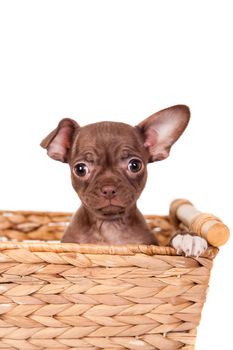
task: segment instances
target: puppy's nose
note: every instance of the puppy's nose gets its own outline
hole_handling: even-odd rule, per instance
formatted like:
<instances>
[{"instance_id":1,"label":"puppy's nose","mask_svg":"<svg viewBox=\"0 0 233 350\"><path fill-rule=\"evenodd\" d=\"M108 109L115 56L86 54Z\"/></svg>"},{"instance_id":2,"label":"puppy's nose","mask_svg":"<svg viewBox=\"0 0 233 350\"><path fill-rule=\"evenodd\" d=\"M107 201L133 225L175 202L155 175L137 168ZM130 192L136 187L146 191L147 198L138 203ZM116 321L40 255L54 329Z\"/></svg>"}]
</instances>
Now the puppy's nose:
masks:
<instances>
[{"instance_id":1,"label":"puppy's nose","mask_svg":"<svg viewBox=\"0 0 233 350\"><path fill-rule=\"evenodd\" d=\"M104 185L101 189L102 194L105 198L110 199L114 198L115 197L117 192L116 187L117 186L111 185L106 185L105 187Z\"/></svg>"}]
</instances>

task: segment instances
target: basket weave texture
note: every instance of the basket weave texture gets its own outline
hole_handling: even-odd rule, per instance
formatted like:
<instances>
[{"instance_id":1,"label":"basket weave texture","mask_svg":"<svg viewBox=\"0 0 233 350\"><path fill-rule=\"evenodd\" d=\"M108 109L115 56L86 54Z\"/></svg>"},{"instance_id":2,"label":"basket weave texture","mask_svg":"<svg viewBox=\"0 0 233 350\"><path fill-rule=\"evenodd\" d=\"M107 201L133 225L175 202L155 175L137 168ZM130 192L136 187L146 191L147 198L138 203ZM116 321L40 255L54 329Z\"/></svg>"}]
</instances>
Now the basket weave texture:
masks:
<instances>
[{"instance_id":1,"label":"basket weave texture","mask_svg":"<svg viewBox=\"0 0 233 350\"><path fill-rule=\"evenodd\" d=\"M202 309L205 300L213 258L217 253L217 248L211 248L201 257L195 259L176 255L175 249L165 246L146 246L142 245L116 246L83 245L62 243L53 240L59 240L70 218L70 214L64 213L1 211L0 216L0 234L3 238L0 244L0 349L9 350L17 349L34 350L65 350L69 349L78 350L104 349L113 350L133 349L154 350L194 350L196 329L199 323ZM168 216L147 216L147 222L163 244L167 242L174 228Z\"/></svg>"}]
</instances>

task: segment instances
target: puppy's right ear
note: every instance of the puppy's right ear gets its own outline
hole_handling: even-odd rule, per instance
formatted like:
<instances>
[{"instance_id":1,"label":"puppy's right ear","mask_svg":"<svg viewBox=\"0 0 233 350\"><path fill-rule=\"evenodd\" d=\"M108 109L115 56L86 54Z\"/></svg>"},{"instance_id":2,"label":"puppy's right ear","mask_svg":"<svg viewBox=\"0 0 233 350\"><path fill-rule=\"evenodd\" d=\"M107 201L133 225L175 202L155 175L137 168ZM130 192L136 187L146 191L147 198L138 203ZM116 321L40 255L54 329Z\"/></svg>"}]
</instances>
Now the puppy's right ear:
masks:
<instances>
[{"instance_id":1,"label":"puppy's right ear","mask_svg":"<svg viewBox=\"0 0 233 350\"><path fill-rule=\"evenodd\" d=\"M56 129L54 130L42 141L40 145L47 150L48 155L52 158L59 161L64 162L68 162L68 154L73 142L74 137L77 133L81 127L73 120L68 118L65 118L60 121Z\"/></svg>"}]
</instances>

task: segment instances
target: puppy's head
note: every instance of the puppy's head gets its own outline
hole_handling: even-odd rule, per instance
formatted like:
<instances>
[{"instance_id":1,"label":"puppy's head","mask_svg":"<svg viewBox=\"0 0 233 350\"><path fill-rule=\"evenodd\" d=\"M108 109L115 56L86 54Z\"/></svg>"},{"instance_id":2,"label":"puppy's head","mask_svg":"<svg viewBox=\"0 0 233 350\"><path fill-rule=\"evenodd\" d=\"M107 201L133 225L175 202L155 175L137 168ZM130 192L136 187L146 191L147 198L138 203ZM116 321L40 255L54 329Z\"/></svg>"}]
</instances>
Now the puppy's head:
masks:
<instances>
[{"instance_id":1,"label":"puppy's head","mask_svg":"<svg viewBox=\"0 0 233 350\"><path fill-rule=\"evenodd\" d=\"M69 163L71 170L72 183L85 208L97 218L108 220L118 219L129 212L131 208L135 206L137 200L145 185L147 176L146 163L165 159L169 154L170 148L179 137L187 126L190 114L187 106L178 105L166 109L154 114L135 127L124 123L108 122L101 122L81 127L73 120L68 118L61 120L57 127L42 141L41 146L47 149L49 157L59 161Z\"/></svg>"}]
</instances>

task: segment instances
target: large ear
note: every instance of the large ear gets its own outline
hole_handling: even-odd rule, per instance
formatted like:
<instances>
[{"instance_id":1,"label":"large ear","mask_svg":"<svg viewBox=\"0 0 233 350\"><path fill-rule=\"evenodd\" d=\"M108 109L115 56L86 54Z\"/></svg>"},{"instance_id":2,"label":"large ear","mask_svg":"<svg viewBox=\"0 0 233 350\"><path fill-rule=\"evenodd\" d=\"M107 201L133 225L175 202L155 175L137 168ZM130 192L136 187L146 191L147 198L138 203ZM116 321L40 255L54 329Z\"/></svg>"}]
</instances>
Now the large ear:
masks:
<instances>
[{"instance_id":1,"label":"large ear","mask_svg":"<svg viewBox=\"0 0 233 350\"><path fill-rule=\"evenodd\" d=\"M44 139L43 140L40 145L47 150L48 155L52 158L59 161L63 162L67 162L68 158L68 154L70 149L72 145L74 135L80 128L78 124L73 120L68 118L65 118L60 121L56 129L54 130Z\"/></svg>"},{"instance_id":2,"label":"large ear","mask_svg":"<svg viewBox=\"0 0 233 350\"><path fill-rule=\"evenodd\" d=\"M154 114L143 121L137 126L143 134L144 140L144 146L149 149L150 157L149 162L152 162L162 160L168 157L171 147L175 142L181 135L185 129L189 121L190 115L190 111L188 107L184 105L177 105L160 111Z\"/></svg>"}]
</instances>

